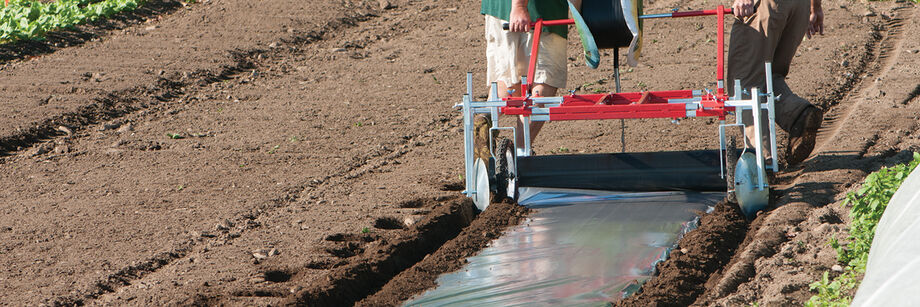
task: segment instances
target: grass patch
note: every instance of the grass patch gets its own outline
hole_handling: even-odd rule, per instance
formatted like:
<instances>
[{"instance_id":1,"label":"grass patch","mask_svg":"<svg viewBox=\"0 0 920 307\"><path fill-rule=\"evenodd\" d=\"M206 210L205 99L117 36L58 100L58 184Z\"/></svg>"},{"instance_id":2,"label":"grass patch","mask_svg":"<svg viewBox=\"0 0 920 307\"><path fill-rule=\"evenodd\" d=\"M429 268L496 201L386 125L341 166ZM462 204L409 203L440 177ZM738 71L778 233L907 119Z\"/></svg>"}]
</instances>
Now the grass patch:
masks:
<instances>
[{"instance_id":1,"label":"grass patch","mask_svg":"<svg viewBox=\"0 0 920 307\"><path fill-rule=\"evenodd\" d=\"M849 236L843 244L835 238L828 243L837 251L839 263L846 265L843 273L835 278L830 278L828 271L824 272L821 280L810 284L810 289L818 294L811 297L805 306L848 306L852 300L853 290L858 286L865 271L870 249L877 225L890 200L902 183L917 166L920 162L920 153L914 153L912 161L906 164L901 164L882 169L868 175L863 184L857 191L848 193L846 199L843 204L851 206L850 216L852 220L850 227Z\"/></svg>"}]
</instances>

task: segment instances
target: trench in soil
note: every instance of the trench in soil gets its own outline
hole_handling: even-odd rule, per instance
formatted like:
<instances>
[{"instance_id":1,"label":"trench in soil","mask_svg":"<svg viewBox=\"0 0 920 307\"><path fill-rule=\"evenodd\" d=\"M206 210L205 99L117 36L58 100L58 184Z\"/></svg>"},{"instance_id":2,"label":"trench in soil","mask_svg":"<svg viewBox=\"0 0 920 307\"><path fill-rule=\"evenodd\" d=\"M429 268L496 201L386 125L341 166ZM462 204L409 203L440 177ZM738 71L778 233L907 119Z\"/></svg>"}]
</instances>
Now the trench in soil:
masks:
<instances>
[{"instance_id":1,"label":"trench in soil","mask_svg":"<svg viewBox=\"0 0 920 307\"><path fill-rule=\"evenodd\" d=\"M703 284L709 275L726 263L742 239L747 225L736 204L721 200L722 193L695 193L673 192L618 194L603 196L604 192L589 192L576 198L593 198L594 202L570 202L564 205L525 201L526 206L510 202L496 203L477 215L471 201L462 197L416 200L402 205L430 209L430 213L417 223L388 238L362 239L363 234L341 234L326 239L337 242L355 242L357 252L347 263L315 264L332 270L328 278L290 296L280 290L262 287L238 290L232 295L284 297L287 304L314 306L338 305L387 306L409 303L436 304L448 302L485 303L533 302L534 293L544 293L544 302L595 303L615 301L636 291L646 280L668 266L668 274L656 277L643 287L643 300L687 305L704 289L687 289L687 295L675 297L670 290L656 294L654 290L659 283ZM286 280L297 280L299 274L309 274L310 264L300 270L268 270L265 275L280 276ZM221 295L199 295L197 303L221 302ZM673 250L678 239L682 240L681 246ZM553 259L563 254L568 260ZM599 267L609 267L607 271L595 270ZM557 264L569 260L570 266Z\"/></svg>"},{"instance_id":2,"label":"trench in soil","mask_svg":"<svg viewBox=\"0 0 920 307\"><path fill-rule=\"evenodd\" d=\"M699 215L713 208L726 195L721 192L615 192L584 190L524 188L519 204L536 210L521 224L510 229L477 255L467 259L468 264L456 272L443 275L437 279L438 286L408 301L406 305L417 306L462 304L467 305L508 305L527 304L550 305L578 305L605 304L635 293L645 281L654 276L656 264L666 259L679 239L697 226Z\"/></svg>"}]
</instances>

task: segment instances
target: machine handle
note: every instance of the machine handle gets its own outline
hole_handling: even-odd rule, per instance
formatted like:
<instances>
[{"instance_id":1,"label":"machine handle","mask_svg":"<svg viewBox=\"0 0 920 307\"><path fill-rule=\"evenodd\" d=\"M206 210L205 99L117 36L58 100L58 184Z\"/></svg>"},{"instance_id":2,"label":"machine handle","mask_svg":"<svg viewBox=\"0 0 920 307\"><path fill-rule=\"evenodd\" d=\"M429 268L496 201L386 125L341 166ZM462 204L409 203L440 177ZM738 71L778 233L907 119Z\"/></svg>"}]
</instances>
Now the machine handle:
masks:
<instances>
[{"instance_id":1,"label":"machine handle","mask_svg":"<svg viewBox=\"0 0 920 307\"><path fill-rule=\"evenodd\" d=\"M660 14L642 15L638 17L641 19L670 18L688 17L697 16L716 15L719 10L714 9L712 10L703 10L680 12L675 12ZM559 20L544 20L543 22L544 26L567 25L574 24L574 19L561 19ZM729 15L734 13L731 8L725 8L722 13ZM507 22L503 22L502 25L503 30L509 30L511 25ZM537 24L533 21L531 25L531 29Z\"/></svg>"},{"instance_id":2,"label":"machine handle","mask_svg":"<svg viewBox=\"0 0 920 307\"><path fill-rule=\"evenodd\" d=\"M575 23L574 19L561 19L557 20L543 20L543 25L546 26L569 25ZM507 22L503 22L502 25L503 30L509 30L511 24ZM530 26L533 28L536 26L536 22L531 22Z\"/></svg>"}]
</instances>

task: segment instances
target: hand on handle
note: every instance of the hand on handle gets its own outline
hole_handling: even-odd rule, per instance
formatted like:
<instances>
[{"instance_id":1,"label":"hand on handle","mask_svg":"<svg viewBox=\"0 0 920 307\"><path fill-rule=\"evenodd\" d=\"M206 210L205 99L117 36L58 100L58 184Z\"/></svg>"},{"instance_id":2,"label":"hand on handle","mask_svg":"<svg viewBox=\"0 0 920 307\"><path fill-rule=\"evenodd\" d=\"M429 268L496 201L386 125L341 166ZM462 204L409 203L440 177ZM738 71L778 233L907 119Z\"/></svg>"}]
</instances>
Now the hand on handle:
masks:
<instances>
[{"instance_id":1,"label":"hand on handle","mask_svg":"<svg viewBox=\"0 0 920 307\"><path fill-rule=\"evenodd\" d=\"M509 30L513 32L529 32L530 30L531 20L525 3L525 6L513 6L510 15L509 26Z\"/></svg>"}]
</instances>

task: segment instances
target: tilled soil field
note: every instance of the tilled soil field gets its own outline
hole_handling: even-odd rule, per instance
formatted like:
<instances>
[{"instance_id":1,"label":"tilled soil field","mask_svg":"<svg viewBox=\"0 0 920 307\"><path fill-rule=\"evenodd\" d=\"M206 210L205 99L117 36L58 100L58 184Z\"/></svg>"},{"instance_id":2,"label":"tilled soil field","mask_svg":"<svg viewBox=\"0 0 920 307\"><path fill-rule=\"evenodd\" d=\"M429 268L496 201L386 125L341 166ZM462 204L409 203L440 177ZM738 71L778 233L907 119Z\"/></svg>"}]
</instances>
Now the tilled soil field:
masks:
<instances>
[{"instance_id":1,"label":"tilled soil field","mask_svg":"<svg viewBox=\"0 0 920 307\"><path fill-rule=\"evenodd\" d=\"M395 1L273 1L209 0L192 4L152 0L137 12L53 35L49 40L0 47L0 151L0 303L7 305L279 305L393 305L430 287L438 274L454 270L507 227L527 218L527 210L507 202L476 215L469 201L460 196L462 167L460 116L452 104L459 102L467 70L475 73L478 95L486 92L483 30L478 1L399 0ZM621 305L748 305L799 305L811 295L807 285L833 266L835 253L824 243L845 234L846 210L838 205L841 197L869 172L907 159L918 147L920 49L918 7L910 2L856 2L836 0L825 2L827 35L803 42L788 80L793 90L827 110L815 154L805 162L777 174L774 206L749 223L725 204L704 218L700 229L687 235L671 259L661 264L659 277ZM715 25L713 17L647 22L643 64L623 72L624 90L714 88ZM717 123L703 119L673 124L665 120L550 123L534 147L540 153L688 150L717 147ZM568 90L583 92L612 89L610 52L599 70L585 68L573 32ZM719 1L665 1L648 2L646 12L711 8Z\"/></svg>"}]
</instances>

